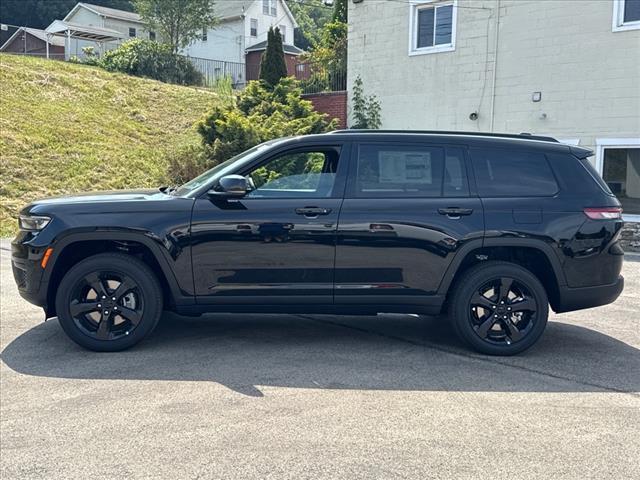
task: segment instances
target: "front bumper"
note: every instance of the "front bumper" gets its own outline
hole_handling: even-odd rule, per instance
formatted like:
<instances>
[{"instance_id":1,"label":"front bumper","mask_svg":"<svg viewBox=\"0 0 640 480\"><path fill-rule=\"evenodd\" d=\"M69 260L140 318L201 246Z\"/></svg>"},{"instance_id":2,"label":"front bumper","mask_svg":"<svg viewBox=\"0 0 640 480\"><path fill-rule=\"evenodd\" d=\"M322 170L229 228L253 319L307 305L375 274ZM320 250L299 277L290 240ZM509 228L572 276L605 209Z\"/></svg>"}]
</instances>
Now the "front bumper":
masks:
<instances>
[{"instance_id":1,"label":"front bumper","mask_svg":"<svg viewBox=\"0 0 640 480\"><path fill-rule=\"evenodd\" d=\"M12 244L12 254L11 259L13 275L20 295L26 300L35 305L42 307L46 309L47 305L47 282L44 277L45 270L41 266L42 259L46 248L34 248L15 240Z\"/></svg>"},{"instance_id":2,"label":"front bumper","mask_svg":"<svg viewBox=\"0 0 640 480\"><path fill-rule=\"evenodd\" d=\"M613 303L619 296L623 290L624 286L624 278L620 275L615 283L604 285L576 288L572 288L564 287L560 289L559 296L559 301L553 307L555 312L560 313L595 307Z\"/></svg>"}]
</instances>

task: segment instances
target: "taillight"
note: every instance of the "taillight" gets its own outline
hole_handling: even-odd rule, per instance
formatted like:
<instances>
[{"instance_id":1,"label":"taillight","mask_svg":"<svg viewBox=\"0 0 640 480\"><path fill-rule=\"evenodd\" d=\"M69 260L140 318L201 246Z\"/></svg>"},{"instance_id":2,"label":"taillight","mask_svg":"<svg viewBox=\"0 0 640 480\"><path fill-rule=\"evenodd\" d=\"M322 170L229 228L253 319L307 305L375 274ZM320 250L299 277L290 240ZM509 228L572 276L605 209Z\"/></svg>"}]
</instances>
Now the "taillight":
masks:
<instances>
[{"instance_id":1,"label":"taillight","mask_svg":"<svg viewBox=\"0 0 640 480\"><path fill-rule=\"evenodd\" d=\"M585 208L584 212L588 218L595 220L601 220L622 219L622 207L604 207L602 208Z\"/></svg>"}]
</instances>

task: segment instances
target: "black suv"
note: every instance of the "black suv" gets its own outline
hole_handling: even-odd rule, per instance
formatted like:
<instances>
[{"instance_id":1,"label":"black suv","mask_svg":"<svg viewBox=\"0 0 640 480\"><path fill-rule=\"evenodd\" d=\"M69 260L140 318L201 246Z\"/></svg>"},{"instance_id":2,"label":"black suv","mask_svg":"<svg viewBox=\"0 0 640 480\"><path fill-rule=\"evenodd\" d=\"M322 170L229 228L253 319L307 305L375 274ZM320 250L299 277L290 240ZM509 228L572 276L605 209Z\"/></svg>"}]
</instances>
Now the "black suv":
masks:
<instances>
[{"instance_id":1,"label":"black suv","mask_svg":"<svg viewBox=\"0 0 640 480\"><path fill-rule=\"evenodd\" d=\"M36 201L20 211L20 232L12 245L13 272L22 297L44 308L46 318L57 316L64 331L77 343L92 350L114 351L133 346L153 330L165 309L187 316L210 312L254 312L364 314L383 312L438 314L447 309L456 333L474 349L488 354L513 355L536 343L546 326L549 306L558 313L612 303L623 290L623 252L618 241L622 225L620 204L587 160L592 151L562 144L551 138L522 135L439 132L351 131L281 139L261 144L221 164L178 188L89 194Z\"/></svg>"}]
</instances>

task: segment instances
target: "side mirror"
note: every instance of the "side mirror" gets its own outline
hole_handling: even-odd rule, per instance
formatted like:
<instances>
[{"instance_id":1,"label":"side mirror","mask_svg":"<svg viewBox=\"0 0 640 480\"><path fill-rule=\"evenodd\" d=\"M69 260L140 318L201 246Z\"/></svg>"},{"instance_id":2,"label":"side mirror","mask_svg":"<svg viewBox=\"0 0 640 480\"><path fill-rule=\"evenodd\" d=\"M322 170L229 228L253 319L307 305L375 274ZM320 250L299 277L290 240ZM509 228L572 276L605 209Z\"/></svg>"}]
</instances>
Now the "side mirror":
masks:
<instances>
[{"instance_id":1,"label":"side mirror","mask_svg":"<svg viewBox=\"0 0 640 480\"><path fill-rule=\"evenodd\" d=\"M213 196L234 197L242 197L247 194L249 187L247 179L240 175L228 175L221 178L218 183L218 187L209 191L208 194Z\"/></svg>"}]
</instances>

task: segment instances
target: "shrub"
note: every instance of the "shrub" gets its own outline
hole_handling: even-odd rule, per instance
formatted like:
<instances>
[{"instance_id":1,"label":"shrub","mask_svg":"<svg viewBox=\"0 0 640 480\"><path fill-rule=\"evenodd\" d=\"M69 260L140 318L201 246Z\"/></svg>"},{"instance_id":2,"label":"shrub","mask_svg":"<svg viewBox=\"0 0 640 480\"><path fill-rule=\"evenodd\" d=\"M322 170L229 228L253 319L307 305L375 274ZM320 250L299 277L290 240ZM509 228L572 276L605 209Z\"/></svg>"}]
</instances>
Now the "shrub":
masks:
<instances>
[{"instance_id":1,"label":"shrub","mask_svg":"<svg viewBox=\"0 0 640 480\"><path fill-rule=\"evenodd\" d=\"M367 96L364 93L362 78L358 75L354 81L352 102L353 110L352 114L354 123L350 128L359 129L378 129L381 125L381 107L380 102L375 95Z\"/></svg>"},{"instance_id":2,"label":"shrub","mask_svg":"<svg viewBox=\"0 0 640 480\"><path fill-rule=\"evenodd\" d=\"M147 77L168 83L187 85L197 85L202 83L203 77L187 58L173 53L170 46L147 40L135 39L123 43L118 49L107 51L97 63L103 68L110 71L116 71L136 76Z\"/></svg>"},{"instance_id":3,"label":"shrub","mask_svg":"<svg viewBox=\"0 0 640 480\"><path fill-rule=\"evenodd\" d=\"M287 69L284 54L282 37L279 28L269 28L267 44L266 50L263 55L261 61L259 78L265 81L267 85L273 86L277 84L280 79L287 76Z\"/></svg>"},{"instance_id":4,"label":"shrub","mask_svg":"<svg viewBox=\"0 0 640 480\"><path fill-rule=\"evenodd\" d=\"M205 145L202 144L198 145L185 145L167 153L166 157L168 162L168 167L167 171L172 183L176 185L182 184L196 177L201 173L214 166L210 159L209 147Z\"/></svg>"},{"instance_id":5,"label":"shrub","mask_svg":"<svg viewBox=\"0 0 640 480\"><path fill-rule=\"evenodd\" d=\"M189 168L193 165L197 172L189 172L189 175L194 176L211 167L258 144L269 140L286 136L322 133L336 128L336 120L328 121L324 115L316 112L310 102L301 98L301 90L297 81L291 78L284 78L272 87L261 81L250 82L245 89L237 97L233 103L214 107L197 126L199 133L206 148L204 153L207 157L208 162L190 161ZM176 166L171 168L172 172L184 171ZM180 157L176 156L174 162L180 162ZM172 173L174 180L179 181Z\"/></svg>"}]
</instances>

